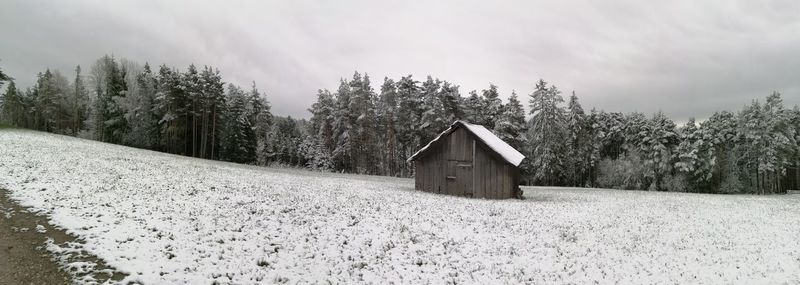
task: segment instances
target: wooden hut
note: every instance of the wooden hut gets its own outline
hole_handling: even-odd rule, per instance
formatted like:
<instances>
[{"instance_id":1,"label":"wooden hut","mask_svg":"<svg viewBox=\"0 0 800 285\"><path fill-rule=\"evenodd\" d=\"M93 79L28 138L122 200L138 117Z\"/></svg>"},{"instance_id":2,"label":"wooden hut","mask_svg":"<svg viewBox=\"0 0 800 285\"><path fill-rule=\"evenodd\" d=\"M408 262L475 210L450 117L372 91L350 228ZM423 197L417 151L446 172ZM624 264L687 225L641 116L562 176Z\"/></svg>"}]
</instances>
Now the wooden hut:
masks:
<instances>
[{"instance_id":1,"label":"wooden hut","mask_svg":"<svg viewBox=\"0 0 800 285\"><path fill-rule=\"evenodd\" d=\"M407 160L415 165L415 189L421 191L469 197L493 199L504 199L522 196L519 187L519 165L524 158L522 154L503 141L483 126L472 124L462 121L457 121Z\"/></svg>"}]
</instances>

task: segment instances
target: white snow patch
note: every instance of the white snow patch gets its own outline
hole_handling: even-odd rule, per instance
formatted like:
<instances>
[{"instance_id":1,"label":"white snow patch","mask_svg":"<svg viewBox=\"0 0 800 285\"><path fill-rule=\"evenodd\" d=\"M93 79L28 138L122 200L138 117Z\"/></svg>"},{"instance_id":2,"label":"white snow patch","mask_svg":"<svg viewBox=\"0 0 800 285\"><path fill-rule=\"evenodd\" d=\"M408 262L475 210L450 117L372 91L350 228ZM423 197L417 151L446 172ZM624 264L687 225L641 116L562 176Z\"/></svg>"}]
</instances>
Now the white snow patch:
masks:
<instances>
[{"instance_id":1,"label":"white snow patch","mask_svg":"<svg viewBox=\"0 0 800 285\"><path fill-rule=\"evenodd\" d=\"M465 126L491 148L504 158L508 162L517 167L525 157L525 156L488 130L484 126L463 122Z\"/></svg>"},{"instance_id":2,"label":"white snow patch","mask_svg":"<svg viewBox=\"0 0 800 285\"><path fill-rule=\"evenodd\" d=\"M527 200L488 200L459 198L414 191L412 180L252 167L176 156L60 136L19 130L1 130L0 139L0 188L9 189L11 198L51 216L51 222L86 241L73 249L48 244L51 250L74 255L79 248L106 260L108 264L130 275L126 280L148 284L271 283L358 283L585 284L652 284L779 284L800 281L800 195L756 196L725 196L631 191L525 188ZM72 264L73 269L89 268L91 264Z\"/></svg>"}]
</instances>

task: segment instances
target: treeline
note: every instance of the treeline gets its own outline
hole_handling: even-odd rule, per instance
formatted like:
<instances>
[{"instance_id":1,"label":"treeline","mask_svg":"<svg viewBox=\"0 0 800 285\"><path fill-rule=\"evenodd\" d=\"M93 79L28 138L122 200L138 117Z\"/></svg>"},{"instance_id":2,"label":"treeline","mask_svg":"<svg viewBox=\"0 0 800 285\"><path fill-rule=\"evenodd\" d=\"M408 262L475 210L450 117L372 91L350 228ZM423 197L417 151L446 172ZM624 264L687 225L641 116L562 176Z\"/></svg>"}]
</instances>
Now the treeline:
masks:
<instances>
[{"instance_id":1,"label":"treeline","mask_svg":"<svg viewBox=\"0 0 800 285\"><path fill-rule=\"evenodd\" d=\"M355 73L351 80L341 80L337 91L320 90L310 110L312 114L308 130L311 147L317 155L307 159L315 167L325 167L339 171L398 176L413 176L413 169L405 160L455 120L461 119L483 125L527 156L522 168L526 184L715 193L781 193L790 188L798 189L800 180L800 109L785 109L779 93L770 94L762 105L757 99L737 113L718 112L698 125L693 118L680 127L660 112L648 116L642 113L612 113L594 110L585 112L573 91L566 103L559 88L540 79L528 97L528 118L514 90L505 103L500 101L497 86L491 84L480 92L473 90L465 97L461 96L457 85L429 77L424 81L416 81L410 75L396 80L385 78L379 90L373 90L368 76Z\"/></svg>"},{"instance_id":2,"label":"treeline","mask_svg":"<svg viewBox=\"0 0 800 285\"><path fill-rule=\"evenodd\" d=\"M415 169L405 160L454 121L460 119L483 125L527 156L522 166L526 184L715 193L780 193L792 188L797 189L800 181L800 110L785 108L779 93L773 93L762 103L756 99L737 113L723 111L698 124L692 119L680 128L663 114L613 113L594 110L585 113L573 91L566 102L557 87L540 79L528 97L528 113L514 91L504 103L500 98L497 86L491 84L482 91L472 90L462 97L458 85L431 77L419 82L410 75L397 79L385 78L379 89L374 89L368 75L355 72L351 79L341 79L336 91L319 90L308 121L272 115L267 100L254 84L249 91L223 82L216 68L189 66L185 72L161 65L157 72L132 62L105 56L92 65L89 75L83 76L78 66L74 79L68 80L56 70L40 73L33 87L21 91L11 80L2 100L2 120L18 126L196 157L262 165L288 165L318 170L409 177Z\"/></svg>"},{"instance_id":3,"label":"treeline","mask_svg":"<svg viewBox=\"0 0 800 285\"><path fill-rule=\"evenodd\" d=\"M36 84L24 90L17 88L11 80L2 99L2 120L15 126L62 134L72 135L112 143L196 157L246 163L268 163L275 160L270 151L267 137L273 120L267 100L254 84L249 91L222 81L218 70L209 67L197 68L191 64L184 72L162 65L155 72L147 63L143 66L126 60L118 60L110 56L103 56L92 65L88 76L83 75L80 66L76 67L74 77L71 81L57 71L47 70L38 74Z\"/></svg>"}]
</instances>

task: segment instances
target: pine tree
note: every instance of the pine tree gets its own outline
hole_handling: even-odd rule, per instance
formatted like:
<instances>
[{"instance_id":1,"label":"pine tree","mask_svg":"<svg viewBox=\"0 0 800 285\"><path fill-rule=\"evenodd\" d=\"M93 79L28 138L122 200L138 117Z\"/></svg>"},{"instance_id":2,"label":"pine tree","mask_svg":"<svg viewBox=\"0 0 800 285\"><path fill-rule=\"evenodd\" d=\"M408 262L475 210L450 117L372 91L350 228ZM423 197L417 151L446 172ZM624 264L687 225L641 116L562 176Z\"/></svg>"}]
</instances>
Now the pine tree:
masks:
<instances>
[{"instance_id":1,"label":"pine tree","mask_svg":"<svg viewBox=\"0 0 800 285\"><path fill-rule=\"evenodd\" d=\"M790 121L791 126L789 127L793 129L792 133L794 134L793 143L794 141L794 153L792 157L794 173L787 173L788 179L794 182L794 183L790 185L792 189L800 189L800 107L796 105L791 112L789 121Z\"/></svg>"},{"instance_id":2,"label":"pine tree","mask_svg":"<svg viewBox=\"0 0 800 285\"><path fill-rule=\"evenodd\" d=\"M351 111L351 95L349 83L346 80L342 79L339 87L335 96L336 100L336 108L334 112L334 140L336 143L332 156L334 162L337 168L350 172L354 170L355 165L353 153L353 150L356 137L354 127L356 118Z\"/></svg>"},{"instance_id":3,"label":"pine tree","mask_svg":"<svg viewBox=\"0 0 800 285\"><path fill-rule=\"evenodd\" d=\"M675 124L661 112L657 112L649 121L640 145L640 151L645 163L644 167L648 170L647 174L652 182L651 189L656 190L663 190L662 181L666 174L672 170L674 149L677 145L678 141Z\"/></svg>"},{"instance_id":4,"label":"pine tree","mask_svg":"<svg viewBox=\"0 0 800 285\"><path fill-rule=\"evenodd\" d=\"M522 105L518 99L516 92L512 91L512 93L507 104L502 108L502 112L495 127L494 133L500 138L511 146L518 150L523 149L527 142L526 134L527 132L527 127L525 119L525 114Z\"/></svg>"},{"instance_id":5,"label":"pine tree","mask_svg":"<svg viewBox=\"0 0 800 285\"><path fill-rule=\"evenodd\" d=\"M157 90L155 104L157 114L161 116L158 122L160 126L161 148L171 153L185 154L186 136L185 100L186 96L184 91L181 87L181 74L161 64L156 80L157 84Z\"/></svg>"},{"instance_id":6,"label":"pine tree","mask_svg":"<svg viewBox=\"0 0 800 285\"><path fill-rule=\"evenodd\" d=\"M125 116L125 111L122 106L122 102L126 97L128 89L128 84L126 80L127 70L114 63L111 68L112 68L110 75L108 93L109 91L110 104L105 123L107 127L106 130L108 131L106 135L111 143L122 144L124 135L128 132L128 125Z\"/></svg>"},{"instance_id":7,"label":"pine tree","mask_svg":"<svg viewBox=\"0 0 800 285\"><path fill-rule=\"evenodd\" d=\"M450 83L446 81L442 81L439 97L442 101L442 105L444 114L444 119L448 124L458 120L464 119L464 112L461 103L462 99L458 89L459 89L459 86Z\"/></svg>"},{"instance_id":8,"label":"pine tree","mask_svg":"<svg viewBox=\"0 0 800 285\"><path fill-rule=\"evenodd\" d=\"M475 122L491 130L495 129L497 121L502 113L502 109L503 105L498 93L497 86L491 83L489 89L483 90L482 93L482 100L480 100L480 108L476 111L481 114L480 116L480 121Z\"/></svg>"},{"instance_id":9,"label":"pine tree","mask_svg":"<svg viewBox=\"0 0 800 285\"><path fill-rule=\"evenodd\" d=\"M689 177L689 182L690 192L694 192L700 189L702 183L710 178L710 171L704 171L700 161L700 154L706 151L706 146L701 139L702 132L697 126L694 118L690 118L688 122L683 127L678 130L679 136L679 144L676 149L675 158L676 162L674 168L679 172L684 174Z\"/></svg>"},{"instance_id":10,"label":"pine tree","mask_svg":"<svg viewBox=\"0 0 800 285\"><path fill-rule=\"evenodd\" d=\"M531 148L529 152L528 169L534 182L546 185L559 185L564 175L564 160L563 143L566 136L564 133L565 125L564 110L558 105L564 101L555 85L548 87L546 81L540 80L536 85L536 89L530 96L530 113L532 117L529 124L528 138Z\"/></svg>"},{"instance_id":11,"label":"pine tree","mask_svg":"<svg viewBox=\"0 0 800 285\"><path fill-rule=\"evenodd\" d=\"M290 116L285 118L279 117L275 119L275 123L272 129L273 139L271 143L274 153L274 159L282 164L292 166L306 164L302 160L303 156L301 152L300 145L302 141L301 133L296 120Z\"/></svg>"},{"instance_id":12,"label":"pine tree","mask_svg":"<svg viewBox=\"0 0 800 285\"><path fill-rule=\"evenodd\" d=\"M7 75L0 69L0 88L3 86L6 81L11 82L13 82L13 78Z\"/></svg>"},{"instance_id":13,"label":"pine tree","mask_svg":"<svg viewBox=\"0 0 800 285\"><path fill-rule=\"evenodd\" d=\"M628 151L637 150L644 140L648 133L648 118L644 113L636 112L631 112L633 113L625 114L622 123L623 125L621 130L623 138L622 147L623 151Z\"/></svg>"},{"instance_id":14,"label":"pine tree","mask_svg":"<svg viewBox=\"0 0 800 285\"><path fill-rule=\"evenodd\" d=\"M568 143L566 172L568 177L568 183L572 186L581 186L585 185L586 178L586 174L588 167L585 162L586 152L590 151L588 143L588 137L585 112L580 104L574 91L573 91L567 106L566 122Z\"/></svg>"},{"instance_id":15,"label":"pine tree","mask_svg":"<svg viewBox=\"0 0 800 285\"><path fill-rule=\"evenodd\" d=\"M327 171L332 170L333 165L327 152L322 149L322 145L318 143L317 139L312 135L306 135L301 139L302 142L299 147L300 154L304 159L306 161L304 166L312 170Z\"/></svg>"},{"instance_id":16,"label":"pine tree","mask_svg":"<svg viewBox=\"0 0 800 285\"><path fill-rule=\"evenodd\" d=\"M21 113L21 123L18 125L26 128L34 129L38 128L39 118L38 112L36 108L37 96L36 86L32 86L21 92L17 92L18 97L20 102L23 109Z\"/></svg>"},{"instance_id":17,"label":"pine tree","mask_svg":"<svg viewBox=\"0 0 800 285\"><path fill-rule=\"evenodd\" d=\"M695 145L694 151L698 157L694 167L694 176L703 178L701 185L706 184L710 192L720 192L733 193L742 191L740 168L739 149L738 145L741 145L739 130L735 116L731 112L716 112L698 128L699 137Z\"/></svg>"},{"instance_id":18,"label":"pine tree","mask_svg":"<svg viewBox=\"0 0 800 285\"><path fill-rule=\"evenodd\" d=\"M0 100L0 118L0 122L6 122L14 125L14 115L18 107L17 91L14 83L13 78L7 75L0 68L0 88L2 88L6 81L10 83L9 87L4 95Z\"/></svg>"},{"instance_id":19,"label":"pine tree","mask_svg":"<svg viewBox=\"0 0 800 285\"><path fill-rule=\"evenodd\" d=\"M71 97L72 89L69 80L57 70L54 70L53 73L51 85L53 88L55 103L55 108L56 108L54 121L55 123L53 132L61 134L70 134L72 126L72 95Z\"/></svg>"},{"instance_id":20,"label":"pine tree","mask_svg":"<svg viewBox=\"0 0 800 285\"><path fill-rule=\"evenodd\" d=\"M422 143L430 141L440 132L446 128L450 123L445 116L444 104L444 100L440 97L441 81L437 79L435 80L429 75L426 80L422 85L421 93L422 97L422 106L421 104L422 113L418 124L420 136L418 140Z\"/></svg>"},{"instance_id":21,"label":"pine tree","mask_svg":"<svg viewBox=\"0 0 800 285\"><path fill-rule=\"evenodd\" d=\"M121 143L123 136L127 131L127 123L125 119L125 113L123 109L120 105L125 96L127 89L127 85L125 81L125 70L120 68L114 58L106 55L98 60L92 67L92 78L94 82L96 95L95 104L94 132L98 140L113 143Z\"/></svg>"},{"instance_id":22,"label":"pine tree","mask_svg":"<svg viewBox=\"0 0 800 285\"><path fill-rule=\"evenodd\" d=\"M273 124L273 116L271 112L271 107L269 103L266 99L266 95L260 92L256 86L255 82L252 82L251 90L248 94L248 102L247 115L252 123L255 130L257 141L258 159L260 164L267 164L271 159L270 148L269 144L271 139L269 138L271 128Z\"/></svg>"},{"instance_id":23,"label":"pine tree","mask_svg":"<svg viewBox=\"0 0 800 285\"><path fill-rule=\"evenodd\" d=\"M397 102L399 107L397 110L397 137L401 152L400 157L406 158L411 156L421 144L418 140L417 132L416 132L419 120L419 107L420 89L417 82L410 75L401 78L396 84L397 90ZM412 169L410 164L404 164L400 171L400 176L412 176Z\"/></svg>"},{"instance_id":24,"label":"pine tree","mask_svg":"<svg viewBox=\"0 0 800 285\"><path fill-rule=\"evenodd\" d=\"M477 91L473 90L469 92L469 97L464 100L464 104L463 108L467 121L478 124L486 121L484 114L481 110L483 106L482 98L478 95Z\"/></svg>"},{"instance_id":25,"label":"pine tree","mask_svg":"<svg viewBox=\"0 0 800 285\"><path fill-rule=\"evenodd\" d=\"M84 129L84 123L87 119L88 97L88 93L81 74L81 67L78 65L75 70L76 74L73 84L73 88L71 104L71 114L72 116L71 121L72 135L76 136L80 130Z\"/></svg>"},{"instance_id":26,"label":"pine tree","mask_svg":"<svg viewBox=\"0 0 800 285\"><path fill-rule=\"evenodd\" d=\"M128 126L128 131L125 135L125 144L136 147L151 149L155 148L159 141L159 135L158 119L155 115L156 82L149 65L147 63L143 70L135 75L129 87L125 102L126 116L125 116Z\"/></svg>"},{"instance_id":27,"label":"pine tree","mask_svg":"<svg viewBox=\"0 0 800 285\"><path fill-rule=\"evenodd\" d=\"M763 109L760 103L756 99L752 103L739 113L739 128L738 132L740 136L741 143L737 146L737 151L740 156L739 159L744 163L745 172L750 177L748 185L758 194L766 194L764 185L766 165L769 152L768 146L769 144L768 127Z\"/></svg>"},{"instance_id":28,"label":"pine tree","mask_svg":"<svg viewBox=\"0 0 800 285\"><path fill-rule=\"evenodd\" d=\"M186 144L185 153L194 157L198 157L199 145L199 128L203 125L199 123L201 115L200 108L203 104L202 84L200 76L198 71L194 64L191 64L181 78L181 83L180 87L185 93L187 97L184 108L185 112L185 117L187 118L186 135L189 139L187 139Z\"/></svg>"},{"instance_id":29,"label":"pine tree","mask_svg":"<svg viewBox=\"0 0 800 285\"><path fill-rule=\"evenodd\" d=\"M48 68L44 73L40 73L34 90L36 118L37 123L35 127L36 129L49 132L59 132L59 115L61 111L61 102L63 98L63 90L58 90L60 89L57 83L59 74L52 72Z\"/></svg>"},{"instance_id":30,"label":"pine tree","mask_svg":"<svg viewBox=\"0 0 800 285\"><path fill-rule=\"evenodd\" d=\"M9 84L0 102L2 112L0 118L0 122L5 122L15 126L22 126L22 118L24 118L24 107L22 104L20 96L14 81L9 81Z\"/></svg>"},{"instance_id":31,"label":"pine tree","mask_svg":"<svg viewBox=\"0 0 800 285\"><path fill-rule=\"evenodd\" d=\"M317 102L313 104L309 110L312 114L311 121L311 133L310 138L314 138L315 142L318 146L316 148L323 156L330 160L335 147L334 134L334 119L335 103L333 95L327 90L319 89L317 96Z\"/></svg>"},{"instance_id":32,"label":"pine tree","mask_svg":"<svg viewBox=\"0 0 800 285\"><path fill-rule=\"evenodd\" d=\"M351 93L352 93L350 110L356 118L354 122L354 132L355 136L353 152L356 155L355 160L355 171L358 173L375 174L377 170L374 160L378 158L376 145L377 139L377 126L375 104L377 98L371 86L370 80L368 75L364 74L363 78L356 72L353 79L350 83Z\"/></svg>"},{"instance_id":33,"label":"pine tree","mask_svg":"<svg viewBox=\"0 0 800 285\"><path fill-rule=\"evenodd\" d=\"M596 187L596 183L598 171L598 165L602 159L601 152L603 145L604 137L605 133L602 129L600 122L600 114L594 107L587 117L586 125L587 143L587 152L584 157L585 164L587 168L587 176L588 184L592 187Z\"/></svg>"},{"instance_id":34,"label":"pine tree","mask_svg":"<svg viewBox=\"0 0 800 285\"><path fill-rule=\"evenodd\" d=\"M220 159L240 163L252 163L256 161L257 157L256 147L258 142L254 127L248 115L248 96L238 87L231 84L228 85L227 100L228 104L225 119L225 127L223 131L221 144Z\"/></svg>"},{"instance_id":35,"label":"pine tree","mask_svg":"<svg viewBox=\"0 0 800 285\"><path fill-rule=\"evenodd\" d=\"M198 157L215 159L218 155L220 144L221 128L226 101L224 87L219 71L209 66L205 66L199 74L200 87L198 85L200 96L198 111L200 117L198 130L199 144Z\"/></svg>"},{"instance_id":36,"label":"pine tree","mask_svg":"<svg viewBox=\"0 0 800 285\"><path fill-rule=\"evenodd\" d=\"M792 163L791 158L795 151L797 145L794 140L794 129L790 127L791 121L790 113L784 108L782 99L780 93L776 91L769 95L764 106L765 123L767 128L767 138L765 144L765 155L762 170L765 175L765 189L768 194L785 192L786 188L783 184L780 177L784 174L788 166Z\"/></svg>"},{"instance_id":37,"label":"pine tree","mask_svg":"<svg viewBox=\"0 0 800 285\"><path fill-rule=\"evenodd\" d=\"M383 167L383 174L393 176L398 175L398 171L403 168L403 158L400 156L398 142L398 109L397 90L393 80L385 76L384 81L381 87L381 92L379 96L379 100L377 114L379 125L380 135L381 141L386 142L386 148L381 148L382 152L382 156L381 163Z\"/></svg>"},{"instance_id":38,"label":"pine tree","mask_svg":"<svg viewBox=\"0 0 800 285\"><path fill-rule=\"evenodd\" d=\"M615 112L609 113L601 111L596 115L597 132L599 132L599 136L601 147L599 154L600 159L607 158L612 159L617 159L622 155L625 148L626 138L626 121L623 114ZM646 125L643 121L642 125Z\"/></svg>"}]
</instances>

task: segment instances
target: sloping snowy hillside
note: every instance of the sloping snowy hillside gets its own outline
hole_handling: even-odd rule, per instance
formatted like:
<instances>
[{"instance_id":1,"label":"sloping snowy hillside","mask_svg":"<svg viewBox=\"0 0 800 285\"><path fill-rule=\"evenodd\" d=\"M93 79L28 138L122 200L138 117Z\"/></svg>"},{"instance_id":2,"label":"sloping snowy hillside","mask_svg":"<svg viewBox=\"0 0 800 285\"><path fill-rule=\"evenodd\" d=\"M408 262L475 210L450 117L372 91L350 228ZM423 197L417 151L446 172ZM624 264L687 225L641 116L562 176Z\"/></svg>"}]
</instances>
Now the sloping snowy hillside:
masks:
<instances>
[{"instance_id":1,"label":"sloping snowy hillside","mask_svg":"<svg viewBox=\"0 0 800 285\"><path fill-rule=\"evenodd\" d=\"M10 190L15 200L51 214L52 222L85 239L85 248L136 280L149 284L270 283L282 282L387 283L515 283L771 283L800 281L800 195L772 196L729 196L601 190L526 188L527 200L490 201L441 196L413 191L413 180L368 176L342 175L253 167L187 158L49 134L17 130L0 130L0 187Z\"/></svg>"}]
</instances>

